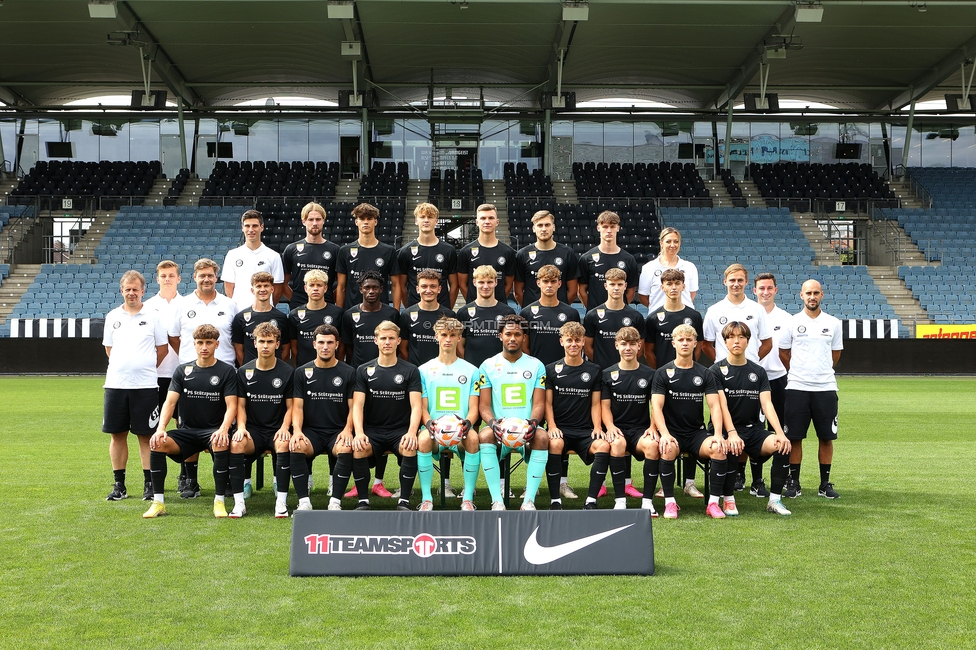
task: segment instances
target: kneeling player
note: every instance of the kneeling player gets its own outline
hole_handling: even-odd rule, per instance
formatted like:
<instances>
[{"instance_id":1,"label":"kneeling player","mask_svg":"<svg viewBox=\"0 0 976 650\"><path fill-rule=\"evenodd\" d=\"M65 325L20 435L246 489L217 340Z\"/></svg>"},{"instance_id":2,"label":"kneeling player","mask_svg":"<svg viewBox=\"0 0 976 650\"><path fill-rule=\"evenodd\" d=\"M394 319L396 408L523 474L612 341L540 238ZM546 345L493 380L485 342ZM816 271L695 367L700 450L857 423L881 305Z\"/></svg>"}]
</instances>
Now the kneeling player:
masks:
<instances>
[{"instance_id":1,"label":"kneeling player","mask_svg":"<svg viewBox=\"0 0 976 650\"><path fill-rule=\"evenodd\" d=\"M703 459L710 459L710 493L706 514L713 518L722 518L726 516L718 504L719 496L723 490L727 464L726 450L728 445L722 434L724 417L713 417L714 435L709 435L704 423L703 402L707 402L710 414L722 414L718 383L708 370L694 361L693 355L697 342L697 335L693 327L682 324L672 330L672 343L676 351L676 358L655 371L652 387L653 422L660 435L659 445L661 455L660 476L665 498L664 518L677 519L679 508L674 498L675 460L680 453L689 453Z\"/></svg>"},{"instance_id":2,"label":"kneeling player","mask_svg":"<svg viewBox=\"0 0 976 650\"><path fill-rule=\"evenodd\" d=\"M375 343L380 354L377 358L361 365L356 371L356 380L353 398L353 420L355 435L353 442L353 476L359 497L358 510L370 510L368 496L370 459L376 459L387 453L395 453L400 461L400 493L397 510L410 511L409 499L417 472L417 436L422 415L422 384L418 367L397 357L397 350L400 343L400 328L392 321L382 321L374 329ZM336 487L341 480L337 467Z\"/></svg>"},{"instance_id":3,"label":"kneeling player","mask_svg":"<svg viewBox=\"0 0 976 650\"><path fill-rule=\"evenodd\" d=\"M789 458L791 446L782 429L776 412L772 405L770 384L765 369L745 356L752 330L744 322L732 321L723 328L721 334L729 353L727 357L711 366L709 370L723 390L722 396L729 447L728 466L724 488L724 513L732 517L738 514L734 498L736 478L734 470L746 455L761 462L772 456L771 487L767 510L782 515L792 514L781 503L781 494L789 473ZM775 433L767 431L760 419L760 410L765 417Z\"/></svg>"},{"instance_id":4,"label":"kneeling player","mask_svg":"<svg viewBox=\"0 0 976 650\"><path fill-rule=\"evenodd\" d=\"M213 325L205 324L197 327L193 332L196 360L179 365L174 373L156 432L150 439L150 465L153 488L153 503L142 517L153 518L166 514L164 499L164 487L167 470L166 457L169 456L178 462L209 449L213 455L215 490L214 515L219 518L227 517L224 499L228 480L229 454L229 431L237 412L237 377L233 367L217 359L214 355L219 344L219 331ZM166 428L178 403L180 410L179 428L168 432Z\"/></svg>"},{"instance_id":5,"label":"kneeling player","mask_svg":"<svg viewBox=\"0 0 976 650\"><path fill-rule=\"evenodd\" d=\"M464 491L461 510L474 511L473 497L480 464L478 435L468 433L473 421L477 420L479 396L474 387L479 377L478 371L473 365L457 357L457 347L463 331L463 324L455 318L444 315L433 326L439 349L438 357L428 361L419 367L422 383L423 418L426 424L419 433L417 458L422 496L421 511L433 510L431 491L433 475L433 457L444 451L458 452L463 448ZM445 447L436 440L439 417L452 415L462 421L459 434L463 436L460 443Z\"/></svg>"},{"instance_id":6,"label":"kneeling player","mask_svg":"<svg viewBox=\"0 0 976 650\"><path fill-rule=\"evenodd\" d=\"M642 508L650 510L652 517L658 517L651 500L658 480L660 464L658 435L652 425L649 408L651 387L655 371L639 362L642 340L639 330L633 327L621 327L615 337L615 344L619 357L619 362L603 371L602 386L602 400L603 422L610 445L610 467L615 496L615 509L626 509L625 483L626 457L627 452L644 462L644 479Z\"/></svg>"},{"instance_id":7,"label":"kneeling player","mask_svg":"<svg viewBox=\"0 0 976 650\"><path fill-rule=\"evenodd\" d=\"M530 428L527 437L531 438L531 452L524 447L519 450L527 460L526 488L521 510L535 510L534 500L547 466L549 437L545 430L537 425L545 412L545 368L538 359L523 353L522 348L528 325L527 320L516 314L509 314L499 320L499 333L504 351L484 360L479 370L479 408L482 420L488 424L479 433L481 463L492 500L492 510L505 510L501 487L498 444L503 432L502 419L513 417L527 420ZM511 451L511 447L501 446L502 458Z\"/></svg>"},{"instance_id":8,"label":"kneeling player","mask_svg":"<svg viewBox=\"0 0 976 650\"><path fill-rule=\"evenodd\" d=\"M279 477L275 516L279 518L287 517L288 472L289 468L299 500L297 510L312 510L309 495L310 459L322 453L329 453L335 460L335 483L328 510L341 510L340 500L336 495L343 494L352 471L352 394L355 383L355 370L345 363L338 361L336 354L339 343L339 332L333 325L320 325L314 330L313 341L316 357L313 361L298 368L294 374L294 399L293 433L286 453L281 455L287 459L281 469L283 479Z\"/></svg>"},{"instance_id":9,"label":"kneeling player","mask_svg":"<svg viewBox=\"0 0 976 650\"><path fill-rule=\"evenodd\" d=\"M560 327L558 340L564 351L563 360L546 365L546 417L549 439L549 453L546 471L550 497L550 510L562 510L560 482L563 456L573 450L587 466L592 464L588 495L584 509L595 509L596 497L605 480L611 462L609 445L602 430L601 397L601 370L596 364L582 359L586 329L578 322L568 322Z\"/></svg>"},{"instance_id":10,"label":"kneeling player","mask_svg":"<svg viewBox=\"0 0 976 650\"><path fill-rule=\"evenodd\" d=\"M235 505L229 516L237 519L246 515L245 498L245 478L247 462L258 459L266 452L275 451L275 476L278 484L288 486L287 460L294 401L293 396L294 371L290 365L277 358L276 353L280 345L280 330L272 322L262 322L252 332L257 358L238 368L238 403L237 430L231 441L229 475Z\"/></svg>"}]
</instances>

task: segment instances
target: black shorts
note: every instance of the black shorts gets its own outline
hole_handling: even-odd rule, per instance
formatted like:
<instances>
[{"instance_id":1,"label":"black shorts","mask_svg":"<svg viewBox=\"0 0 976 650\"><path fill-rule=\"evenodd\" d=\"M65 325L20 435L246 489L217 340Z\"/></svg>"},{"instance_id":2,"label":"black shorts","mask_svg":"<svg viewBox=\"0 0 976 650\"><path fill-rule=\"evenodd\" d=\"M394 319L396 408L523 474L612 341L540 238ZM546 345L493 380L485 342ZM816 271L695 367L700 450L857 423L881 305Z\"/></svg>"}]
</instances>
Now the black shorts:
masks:
<instances>
[{"instance_id":1,"label":"black shorts","mask_svg":"<svg viewBox=\"0 0 976 650\"><path fill-rule=\"evenodd\" d=\"M788 378L785 374L783 377L773 380L769 380L771 391L771 399L772 405L779 419L782 427L785 411L785 394ZM770 425L766 422L767 429L771 431L773 430ZM765 417L761 414L761 417L765 423Z\"/></svg>"},{"instance_id":2,"label":"black shorts","mask_svg":"<svg viewBox=\"0 0 976 650\"><path fill-rule=\"evenodd\" d=\"M714 435L703 429L686 434L672 434L679 444L679 454L689 453L694 458L698 458L701 447L705 440Z\"/></svg>"},{"instance_id":3,"label":"black shorts","mask_svg":"<svg viewBox=\"0 0 976 650\"><path fill-rule=\"evenodd\" d=\"M151 436L156 430L159 424L160 408L157 399L158 393L154 388L140 389L118 389L106 388L104 396L103 420L102 431L109 434L128 432L141 436Z\"/></svg>"},{"instance_id":4,"label":"black shorts","mask_svg":"<svg viewBox=\"0 0 976 650\"><path fill-rule=\"evenodd\" d=\"M248 431L254 444L254 448L253 457L258 457L262 455L266 452L270 452L274 450L274 438L276 431L261 429L251 429Z\"/></svg>"},{"instance_id":5,"label":"black shorts","mask_svg":"<svg viewBox=\"0 0 976 650\"><path fill-rule=\"evenodd\" d=\"M783 423L784 432L789 440L793 441L805 439L812 420L818 438L822 440L835 440L838 436L838 397L836 391L809 391L787 390L785 401L785 415Z\"/></svg>"},{"instance_id":6,"label":"black shorts","mask_svg":"<svg viewBox=\"0 0 976 650\"><path fill-rule=\"evenodd\" d=\"M563 454L564 455L571 451L575 452L584 463L588 465L594 461L590 449L593 439L591 436L593 430L575 430L562 430L564 443Z\"/></svg>"},{"instance_id":7,"label":"black shorts","mask_svg":"<svg viewBox=\"0 0 976 650\"><path fill-rule=\"evenodd\" d=\"M181 454L170 456L179 462L196 454L210 449L210 438L216 429L201 429L179 428L167 432L167 435L175 441L180 448Z\"/></svg>"},{"instance_id":8,"label":"black shorts","mask_svg":"<svg viewBox=\"0 0 976 650\"><path fill-rule=\"evenodd\" d=\"M377 432L367 433L367 437L373 450L373 459L378 458L388 452L394 454L399 458L400 454L399 449L400 442L407 431L384 432Z\"/></svg>"},{"instance_id":9,"label":"black shorts","mask_svg":"<svg viewBox=\"0 0 976 650\"><path fill-rule=\"evenodd\" d=\"M762 427L760 423L737 427L737 433L744 443L744 448L743 453L754 459L759 459L763 457L762 451L762 447L765 441L770 435L774 435Z\"/></svg>"},{"instance_id":10,"label":"black shorts","mask_svg":"<svg viewBox=\"0 0 976 650\"><path fill-rule=\"evenodd\" d=\"M637 446L639 441L645 433L647 429L637 429L635 430L623 430L622 432L627 442L627 452L640 461L645 459L644 454L637 451Z\"/></svg>"},{"instance_id":11,"label":"black shorts","mask_svg":"<svg viewBox=\"0 0 976 650\"><path fill-rule=\"evenodd\" d=\"M338 436L338 432L333 433L321 432L313 430L304 430L303 433L312 445L314 456L318 456L322 454L331 454Z\"/></svg>"}]
</instances>

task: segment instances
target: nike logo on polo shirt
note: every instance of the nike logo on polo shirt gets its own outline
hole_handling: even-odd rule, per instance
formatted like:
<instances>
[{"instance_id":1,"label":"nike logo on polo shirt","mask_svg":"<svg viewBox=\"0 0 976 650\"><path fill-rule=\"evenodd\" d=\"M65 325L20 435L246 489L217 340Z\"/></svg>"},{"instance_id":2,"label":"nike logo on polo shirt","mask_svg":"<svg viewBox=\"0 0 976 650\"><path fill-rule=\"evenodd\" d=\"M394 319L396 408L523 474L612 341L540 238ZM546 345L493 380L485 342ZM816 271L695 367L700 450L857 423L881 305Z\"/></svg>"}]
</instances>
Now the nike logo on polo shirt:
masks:
<instances>
[{"instance_id":1,"label":"nike logo on polo shirt","mask_svg":"<svg viewBox=\"0 0 976 650\"><path fill-rule=\"evenodd\" d=\"M533 531L526 542L523 551L523 555L526 561L534 565L538 565L550 563L583 549L634 525L631 524L553 546L542 546L537 542L538 525Z\"/></svg>"}]
</instances>

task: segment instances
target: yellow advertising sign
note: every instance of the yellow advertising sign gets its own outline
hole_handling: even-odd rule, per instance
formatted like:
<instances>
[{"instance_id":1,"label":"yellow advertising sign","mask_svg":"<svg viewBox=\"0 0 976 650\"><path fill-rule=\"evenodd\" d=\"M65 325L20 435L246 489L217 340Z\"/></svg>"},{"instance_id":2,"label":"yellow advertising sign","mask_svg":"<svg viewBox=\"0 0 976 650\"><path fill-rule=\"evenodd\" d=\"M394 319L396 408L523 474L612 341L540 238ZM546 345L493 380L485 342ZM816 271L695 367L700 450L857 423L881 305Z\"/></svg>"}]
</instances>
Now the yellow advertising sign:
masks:
<instances>
[{"instance_id":1,"label":"yellow advertising sign","mask_svg":"<svg viewBox=\"0 0 976 650\"><path fill-rule=\"evenodd\" d=\"M952 325L944 324L940 325L920 324L916 326L916 338L935 339L971 339L976 340L976 324L956 324Z\"/></svg>"}]
</instances>

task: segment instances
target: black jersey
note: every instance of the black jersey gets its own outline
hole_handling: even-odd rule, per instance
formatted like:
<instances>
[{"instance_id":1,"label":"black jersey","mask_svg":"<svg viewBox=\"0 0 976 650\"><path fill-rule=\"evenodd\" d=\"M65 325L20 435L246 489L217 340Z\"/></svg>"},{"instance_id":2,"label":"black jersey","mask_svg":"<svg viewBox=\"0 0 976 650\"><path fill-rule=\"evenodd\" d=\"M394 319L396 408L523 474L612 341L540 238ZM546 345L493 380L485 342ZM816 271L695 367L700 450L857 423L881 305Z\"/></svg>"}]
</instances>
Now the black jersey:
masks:
<instances>
[{"instance_id":1,"label":"black jersey","mask_svg":"<svg viewBox=\"0 0 976 650\"><path fill-rule=\"evenodd\" d=\"M610 310L604 303L586 313L583 322L586 337L593 338L594 362L602 368L607 368L619 362L620 358L615 346L615 338L618 331L623 327L635 327L639 333L644 332L644 320L640 313L628 305L620 310Z\"/></svg>"},{"instance_id":2,"label":"black jersey","mask_svg":"<svg viewBox=\"0 0 976 650\"><path fill-rule=\"evenodd\" d=\"M281 428L287 408L285 400L293 397L294 368L286 363L277 360L273 369L267 370L257 369L256 360L245 364L237 370L238 386L238 397L246 400L245 404L247 420L247 429L274 432Z\"/></svg>"},{"instance_id":3,"label":"black jersey","mask_svg":"<svg viewBox=\"0 0 976 650\"><path fill-rule=\"evenodd\" d=\"M601 391L601 369L595 364L585 360L580 366L571 366L562 361L551 363L546 366L546 389L553 392L552 405L555 425L562 430L580 430L591 431L593 427L591 413L592 393Z\"/></svg>"},{"instance_id":4,"label":"black jersey","mask_svg":"<svg viewBox=\"0 0 976 650\"><path fill-rule=\"evenodd\" d=\"M359 288L359 280L366 270L373 270L378 272L384 277L383 290L380 299L382 303L390 303L389 279L391 275L396 274L396 249L391 245L379 242L374 247L362 247L357 240L340 247L336 269L336 273L346 274L345 298L344 306L348 307L362 303L362 295Z\"/></svg>"},{"instance_id":5,"label":"black jersey","mask_svg":"<svg viewBox=\"0 0 976 650\"><path fill-rule=\"evenodd\" d=\"M605 286L605 272L612 268L618 268L625 271L627 275L627 289L635 288L639 285L640 269L633 255L622 249L618 253L610 254L601 252L599 247L595 247L580 257L579 266L579 285L587 285L587 310L592 309L607 301L608 295Z\"/></svg>"},{"instance_id":6,"label":"black jersey","mask_svg":"<svg viewBox=\"0 0 976 650\"><path fill-rule=\"evenodd\" d=\"M714 376L703 366L695 362L691 368L678 368L673 361L655 370L652 394L665 396L663 414L668 431L673 435L688 435L704 429L703 403L706 395L717 394L720 387Z\"/></svg>"},{"instance_id":7,"label":"black jersey","mask_svg":"<svg viewBox=\"0 0 976 650\"><path fill-rule=\"evenodd\" d=\"M302 400L303 431L311 431L324 435L333 435L345 428L349 413L349 401L352 397L355 385L355 370L350 366L340 361L330 368L318 368L313 361L298 368L294 371L294 397Z\"/></svg>"},{"instance_id":8,"label":"black jersey","mask_svg":"<svg viewBox=\"0 0 976 650\"><path fill-rule=\"evenodd\" d=\"M437 301L444 307L451 308L449 293L449 276L457 272L457 251L454 246L442 240L432 246L420 245L416 239L401 248L397 256L397 273L406 275L407 294L405 298L405 304L409 306L419 302L420 298L417 288L417 274L423 270L433 270L439 272L441 276L441 288Z\"/></svg>"},{"instance_id":9,"label":"black jersey","mask_svg":"<svg viewBox=\"0 0 976 650\"><path fill-rule=\"evenodd\" d=\"M377 312L364 311L360 304L345 311L342 317L342 325L341 330L342 340L347 350L352 349L351 366L356 367L378 356L378 348L375 343L375 329L382 321L390 321L399 325L399 314L393 307L383 304Z\"/></svg>"},{"instance_id":10,"label":"black jersey","mask_svg":"<svg viewBox=\"0 0 976 650\"><path fill-rule=\"evenodd\" d=\"M513 314L514 310L504 302L498 301L494 307L482 307L473 302L466 305L459 311L459 316L464 325L463 337L464 341L464 359L476 367L480 367L481 363L502 351L502 344L499 335L498 323L500 319L509 314Z\"/></svg>"},{"instance_id":11,"label":"black jersey","mask_svg":"<svg viewBox=\"0 0 976 650\"><path fill-rule=\"evenodd\" d=\"M474 285L474 280L471 276L474 270L480 266L487 265L491 266L496 270L497 278L497 285L495 291L495 298L500 301L506 301L505 288L505 278L515 276L515 262L516 254L513 248L499 241L494 247L485 247L475 240L460 250L458 254L457 271L469 275L469 284L465 298L469 302L475 301L477 297L477 290Z\"/></svg>"},{"instance_id":12,"label":"black jersey","mask_svg":"<svg viewBox=\"0 0 976 650\"><path fill-rule=\"evenodd\" d=\"M242 345L244 364L257 358L257 352L255 347L253 333L256 326L267 321L273 324L279 329L281 344L276 352L276 357L280 359L283 347L290 343L289 329L287 323L287 316L276 308L266 312L259 312L249 308L237 313L231 325L232 343Z\"/></svg>"},{"instance_id":13,"label":"black jersey","mask_svg":"<svg viewBox=\"0 0 976 650\"><path fill-rule=\"evenodd\" d=\"M610 400L610 406L615 426L623 431L643 431L650 427L651 422L650 409L651 388L655 371L644 364L633 370L622 370L617 363L602 371L602 400Z\"/></svg>"},{"instance_id":14,"label":"black jersey","mask_svg":"<svg viewBox=\"0 0 976 650\"><path fill-rule=\"evenodd\" d=\"M520 311L520 315L529 322L529 339L530 355L536 357L546 365L564 357L564 351L559 341L559 329L567 322L580 322L579 312L573 307L561 302L554 307L546 307L536 301Z\"/></svg>"},{"instance_id":15,"label":"black jersey","mask_svg":"<svg viewBox=\"0 0 976 650\"><path fill-rule=\"evenodd\" d=\"M226 412L226 396L237 396L237 380L236 371L230 364L217 360L214 365L205 368L199 367L195 361L180 364L174 373L168 391L179 393L179 410L178 427L194 429L218 429L222 425Z\"/></svg>"},{"instance_id":16,"label":"black jersey","mask_svg":"<svg viewBox=\"0 0 976 650\"><path fill-rule=\"evenodd\" d=\"M385 367L378 365L378 358L373 360L358 367L356 374L355 391L365 395L363 423L366 434L405 433L409 427L411 415L410 392L422 393L421 376L418 367L399 358L394 366Z\"/></svg>"},{"instance_id":17,"label":"black jersey","mask_svg":"<svg viewBox=\"0 0 976 650\"><path fill-rule=\"evenodd\" d=\"M569 281L577 279L579 274L579 255L568 246L557 242L552 250L538 250L535 244L531 244L518 251L516 257L515 280L524 282L523 293L523 305L528 305L540 299L541 295L536 278L537 271L544 266L551 264L560 269L562 285L558 291L557 297L561 302L568 303L567 285Z\"/></svg>"},{"instance_id":18,"label":"black jersey","mask_svg":"<svg viewBox=\"0 0 976 650\"><path fill-rule=\"evenodd\" d=\"M672 333L675 327L682 324L690 325L695 329L699 343L704 340L702 314L692 308L685 306L682 310L674 312L666 311L663 306L646 317L644 337L646 341L654 346L653 350L658 368L662 367L676 358L676 353L672 341Z\"/></svg>"},{"instance_id":19,"label":"black jersey","mask_svg":"<svg viewBox=\"0 0 976 650\"><path fill-rule=\"evenodd\" d=\"M310 310L307 304L290 311L287 317L289 340L297 341L297 352L296 365L303 365L315 359L316 355L314 347L314 332L317 327L324 324L332 325L342 332L341 324L343 312L341 308L331 303L319 310Z\"/></svg>"},{"instance_id":20,"label":"black jersey","mask_svg":"<svg viewBox=\"0 0 976 650\"><path fill-rule=\"evenodd\" d=\"M761 412L760 393L764 391L771 391L767 373L762 366L750 360L740 366L731 365L726 358L712 365L709 369L720 388L724 390L728 407L735 428L751 425L762 427L760 416Z\"/></svg>"},{"instance_id":21,"label":"black jersey","mask_svg":"<svg viewBox=\"0 0 976 650\"><path fill-rule=\"evenodd\" d=\"M292 291L292 297L288 303L291 310L308 302L308 297L304 288L304 276L310 270L317 269L325 271L328 275L328 286L324 299L329 303L335 303L336 272L335 272L340 246L330 241L314 244L302 239L287 246L282 254L282 261L284 273L290 275L289 284Z\"/></svg>"},{"instance_id":22,"label":"black jersey","mask_svg":"<svg viewBox=\"0 0 976 650\"><path fill-rule=\"evenodd\" d=\"M439 346L433 328L434 324L442 317L456 318L456 313L447 308L439 306L436 310L423 310L418 304L408 307L400 313L401 333L401 338L408 342L408 361L413 364L419 366L439 355Z\"/></svg>"}]
</instances>

